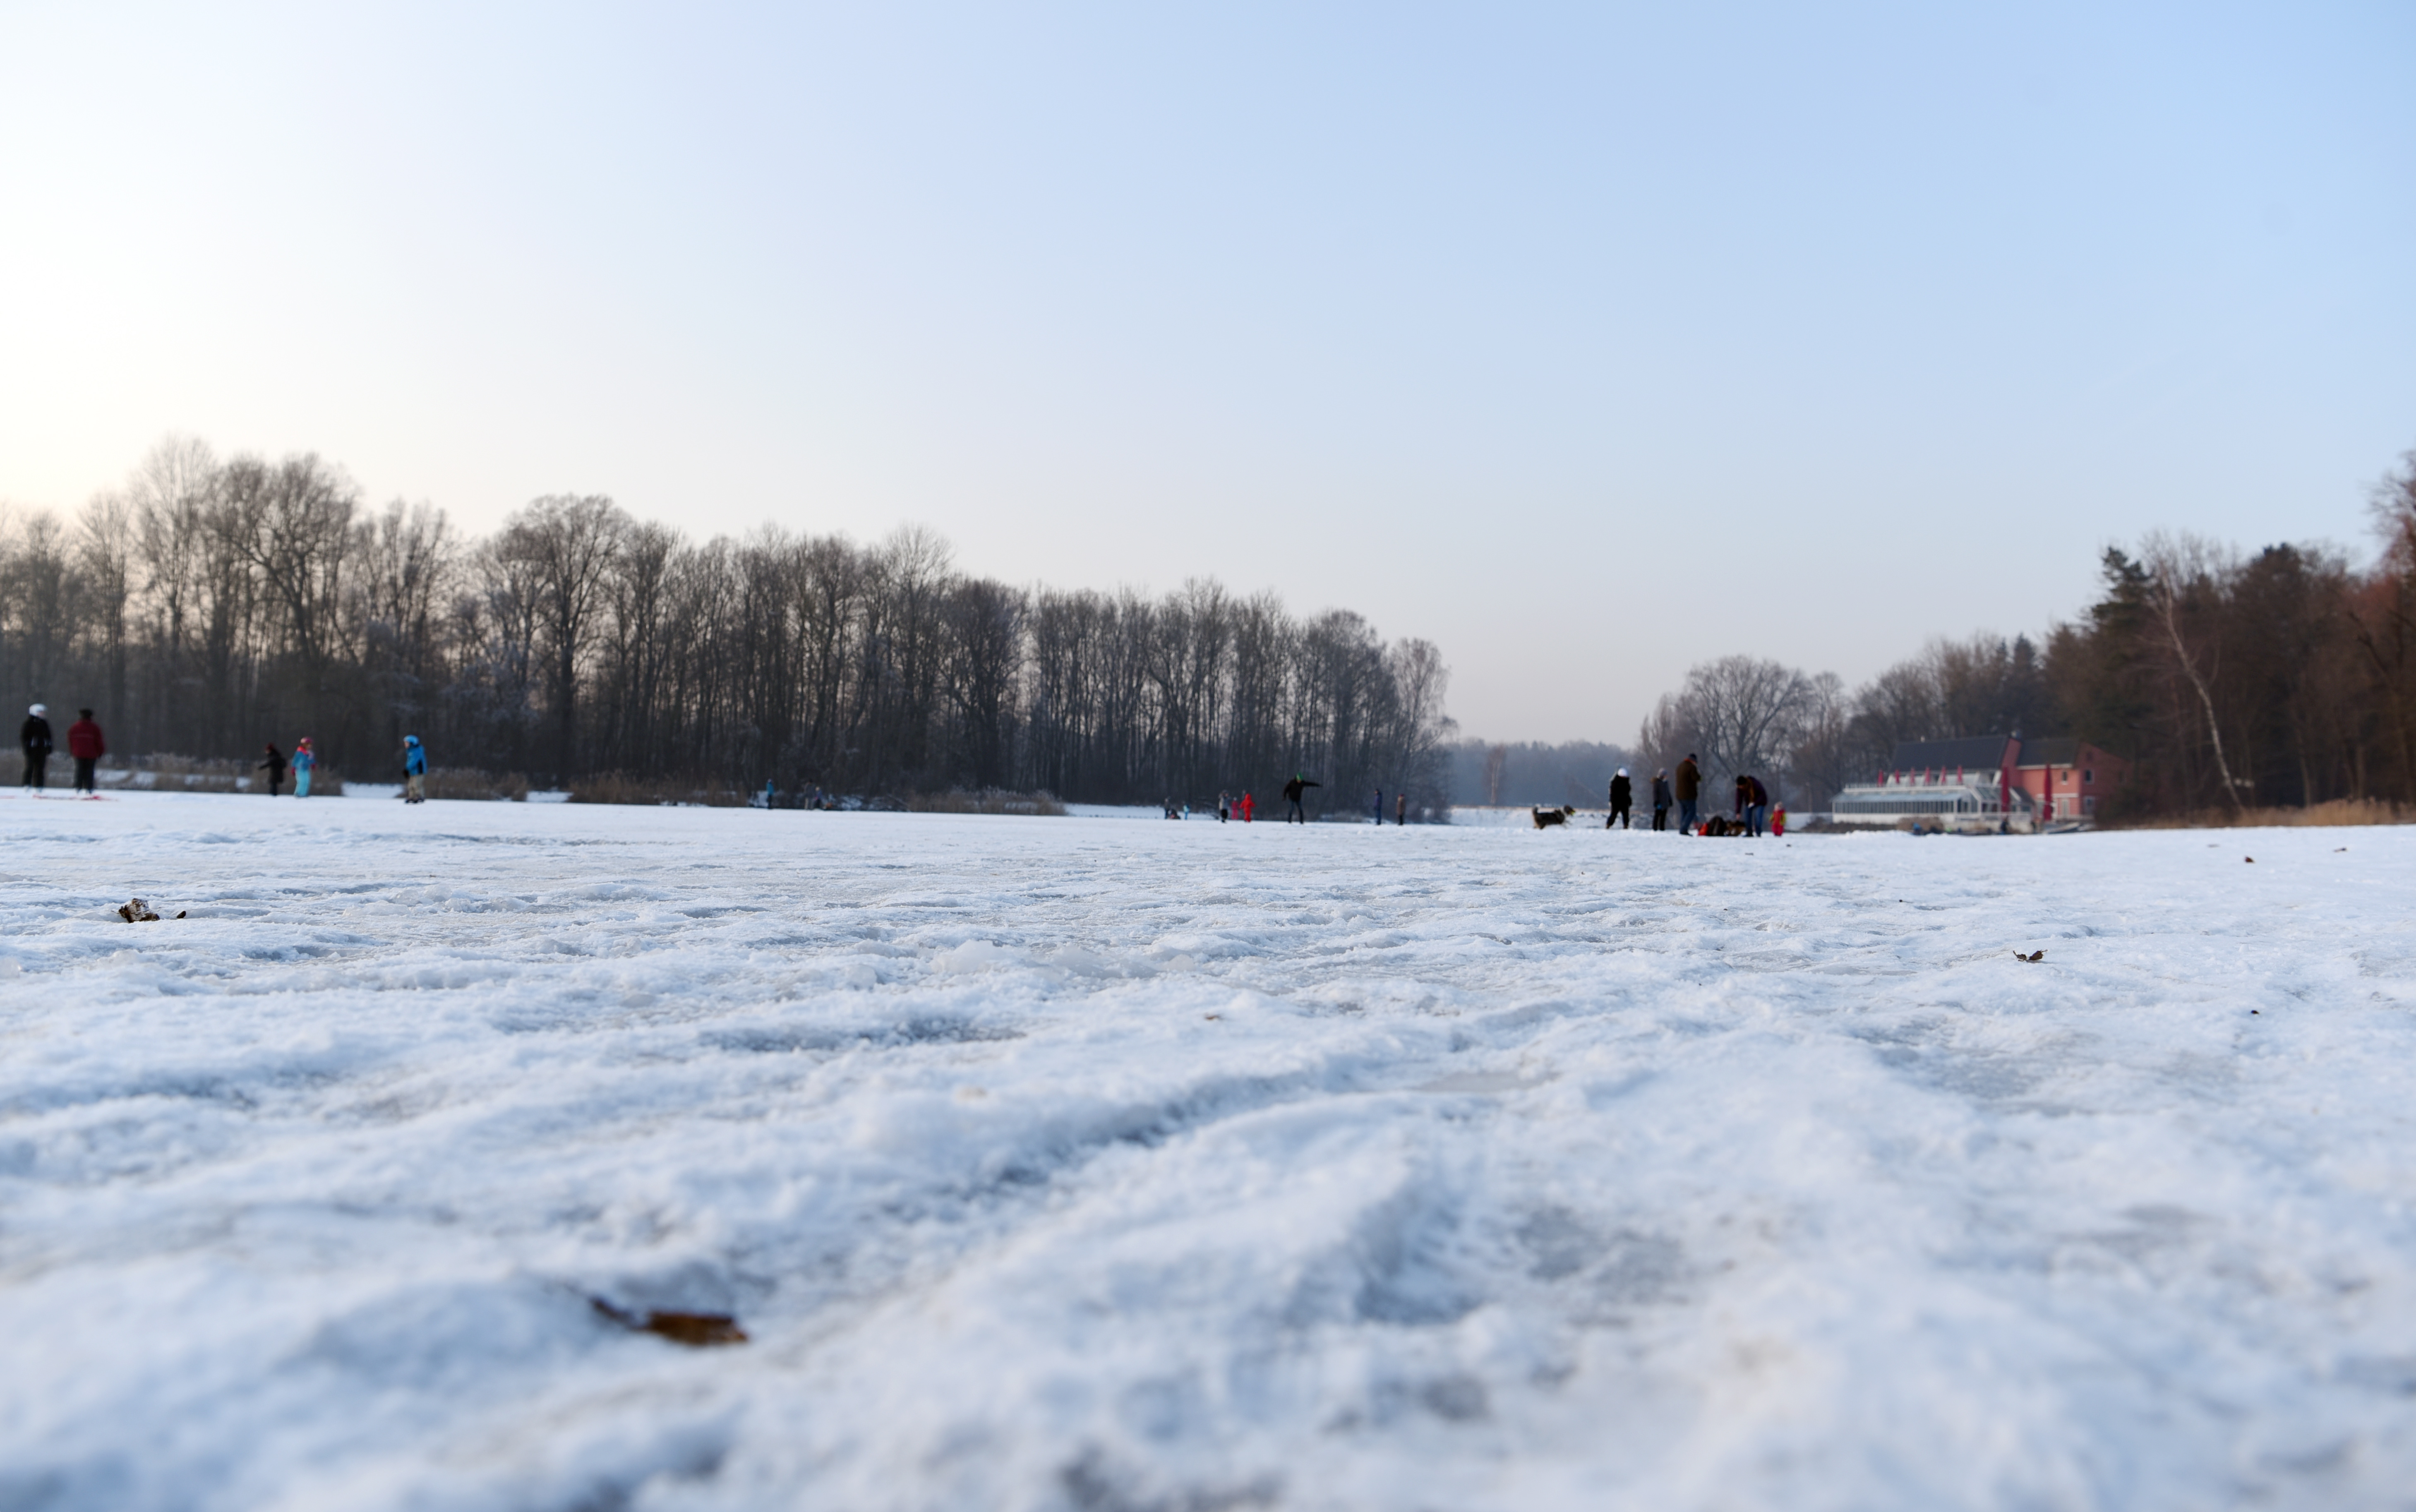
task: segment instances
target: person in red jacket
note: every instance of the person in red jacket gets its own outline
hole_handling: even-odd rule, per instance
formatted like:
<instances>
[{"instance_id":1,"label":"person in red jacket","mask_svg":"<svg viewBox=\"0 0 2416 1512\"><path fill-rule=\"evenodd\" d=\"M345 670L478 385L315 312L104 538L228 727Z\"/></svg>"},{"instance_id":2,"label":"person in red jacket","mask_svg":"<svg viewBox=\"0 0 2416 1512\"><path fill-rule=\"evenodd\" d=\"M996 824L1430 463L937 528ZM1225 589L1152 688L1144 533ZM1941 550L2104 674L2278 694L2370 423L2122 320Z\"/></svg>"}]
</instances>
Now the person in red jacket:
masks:
<instances>
[{"instance_id":1,"label":"person in red jacket","mask_svg":"<svg viewBox=\"0 0 2416 1512\"><path fill-rule=\"evenodd\" d=\"M79 711L80 718L68 731L68 750L75 763L75 790L88 795L95 795L95 763L107 752L102 731L94 719L92 709L85 708Z\"/></svg>"}]
</instances>

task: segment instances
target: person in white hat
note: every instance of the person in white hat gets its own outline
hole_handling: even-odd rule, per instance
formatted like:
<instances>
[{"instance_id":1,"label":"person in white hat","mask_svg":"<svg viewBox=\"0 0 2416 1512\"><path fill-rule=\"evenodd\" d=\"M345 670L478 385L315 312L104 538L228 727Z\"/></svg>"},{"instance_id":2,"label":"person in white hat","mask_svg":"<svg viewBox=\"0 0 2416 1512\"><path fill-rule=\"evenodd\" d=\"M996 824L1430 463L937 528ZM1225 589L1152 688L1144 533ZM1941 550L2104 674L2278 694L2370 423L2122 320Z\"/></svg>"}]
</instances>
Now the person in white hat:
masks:
<instances>
[{"instance_id":1,"label":"person in white hat","mask_svg":"<svg viewBox=\"0 0 2416 1512\"><path fill-rule=\"evenodd\" d=\"M1627 769L1623 766L1619 768L1609 783L1608 795L1610 811L1606 821L1606 830L1614 827L1632 827L1632 782Z\"/></svg>"},{"instance_id":2,"label":"person in white hat","mask_svg":"<svg viewBox=\"0 0 2416 1512\"><path fill-rule=\"evenodd\" d=\"M45 785L47 761L53 748L53 733L47 718L47 705L38 703L30 706L29 715L21 731L21 744L23 754L23 785L39 792Z\"/></svg>"}]
</instances>

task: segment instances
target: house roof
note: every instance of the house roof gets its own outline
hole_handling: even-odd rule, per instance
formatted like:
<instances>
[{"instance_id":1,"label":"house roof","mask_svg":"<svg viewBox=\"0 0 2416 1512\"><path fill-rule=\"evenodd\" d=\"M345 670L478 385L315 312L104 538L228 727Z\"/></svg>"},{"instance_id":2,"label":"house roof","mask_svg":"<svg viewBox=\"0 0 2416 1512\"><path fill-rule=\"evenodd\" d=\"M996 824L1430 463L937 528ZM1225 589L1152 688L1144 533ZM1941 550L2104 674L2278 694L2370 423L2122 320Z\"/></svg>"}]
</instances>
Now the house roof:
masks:
<instances>
[{"instance_id":1,"label":"house roof","mask_svg":"<svg viewBox=\"0 0 2416 1512\"><path fill-rule=\"evenodd\" d=\"M2024 741L2017 761L2024 767L2057 765L2062 766L2075 764L2078 759L2080 743L2076 738L2063 737Z\"/></svg>"},{"instance_id":2,"label":"house roof","mask_svg":"<svg viewBox=\"0 0 2416 1512\"><path fill-rule=\"evenodd\" d=\"M1996 770L2003 764L2009 737L2002 734L1948 740L1897 743L1891 761L1891 770L1905 771L1938 769Z\"/></svg>"}]
</instances>

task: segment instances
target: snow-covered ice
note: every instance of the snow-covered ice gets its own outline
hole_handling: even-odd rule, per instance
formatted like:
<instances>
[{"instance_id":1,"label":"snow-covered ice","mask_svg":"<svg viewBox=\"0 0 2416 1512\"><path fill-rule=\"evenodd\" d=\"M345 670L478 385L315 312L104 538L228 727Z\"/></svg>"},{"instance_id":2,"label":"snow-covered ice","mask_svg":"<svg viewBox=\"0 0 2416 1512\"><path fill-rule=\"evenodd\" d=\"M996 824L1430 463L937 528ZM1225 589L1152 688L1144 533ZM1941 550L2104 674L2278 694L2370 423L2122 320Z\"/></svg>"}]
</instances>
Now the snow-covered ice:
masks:
<instances>
[{"instance_id":1,"label":"snow-covered ice","mask_svg":"<svg viewBox=\"0 0 2416 1512\"><path fill-rule=\"evenodd\" d=\"M2416 830L2177 832L1994 840L1871 836L1746 843L1627 833L357 802L129 794L109 802L0 799L0 1505L11 1508L2165 1508L2407 1505L2416 1482ZM591 1295L626 1307L735 1312L751 1343L689 1350L599 1318ZM127 926L111 910L135 894L185 919Z\"/></svg>"}]
</instances>

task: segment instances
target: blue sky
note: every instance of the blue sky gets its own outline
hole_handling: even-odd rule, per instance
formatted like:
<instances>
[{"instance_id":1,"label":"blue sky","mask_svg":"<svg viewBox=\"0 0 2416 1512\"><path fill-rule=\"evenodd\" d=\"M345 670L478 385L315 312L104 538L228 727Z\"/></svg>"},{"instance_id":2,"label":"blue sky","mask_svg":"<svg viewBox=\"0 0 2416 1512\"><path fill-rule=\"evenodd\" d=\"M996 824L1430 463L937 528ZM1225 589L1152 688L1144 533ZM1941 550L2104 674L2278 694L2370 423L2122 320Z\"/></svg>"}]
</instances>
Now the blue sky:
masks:
<instances>
[{"instance_id":1,"label":"blue sky","mask_svg":"<svg viewBox=\"0 0 2416 1512\"><path fill-rule=\"evenodd\" d=\"M2327 538L2363 552L2364 491L2416 439L2416 7L2269 7L1199 8L0 8L0 500L72 509L172 430L234 450L316 450L343 461L373 498L429 498L477 529L540 491L597 491L701 535L774 523L873 537L906 521L937 526L968 567L1013 580L1167 588L1198 572L1438 641L1455 669L1453 711L1488 738L1622 738L1692 661L1744 650L1860 679L1939 633L2038 628L2087 601L2100 547L2165 525L2240 541Z\"/></svg>"}]
</instances>

